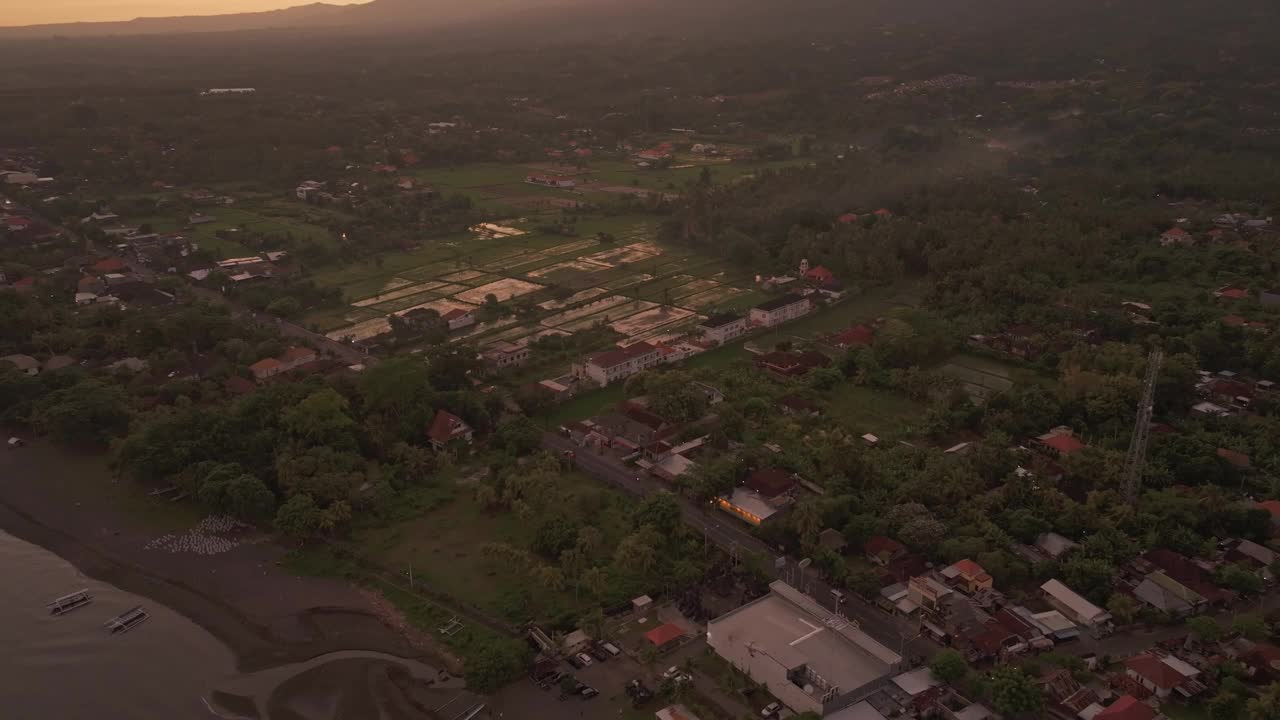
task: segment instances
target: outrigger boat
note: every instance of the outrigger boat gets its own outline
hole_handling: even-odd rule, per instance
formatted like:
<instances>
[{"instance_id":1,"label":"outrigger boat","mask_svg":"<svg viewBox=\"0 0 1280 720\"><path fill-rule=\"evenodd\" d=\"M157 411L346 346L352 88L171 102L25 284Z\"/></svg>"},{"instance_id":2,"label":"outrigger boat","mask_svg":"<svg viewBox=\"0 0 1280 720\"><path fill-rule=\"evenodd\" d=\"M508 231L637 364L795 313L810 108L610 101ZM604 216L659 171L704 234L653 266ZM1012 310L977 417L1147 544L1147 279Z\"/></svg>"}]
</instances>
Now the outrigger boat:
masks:
<instances>
[{"instance_id":1,"label":"outrigger boat","mask_svg":"<svg viewBox=\"0 0 1280 720\"><path fill-rule=\"evenodd\" d=\"M92 601L92 597L87 589L83 589L60 597L47 604L51 614L56 615L62 615L73 611L87 605Z\"/></svg>"},{"instance_id":2,"label":"outrigger boat","mask_svg":"<svg viewBox=\"0 0 1280 720\"><path fill-rule=\"evenodd\" d=\"M139 605L129 610L104 624L112 634L118 634L126 632L145 621L149 616Z\"/></svg>"}]
</instances>

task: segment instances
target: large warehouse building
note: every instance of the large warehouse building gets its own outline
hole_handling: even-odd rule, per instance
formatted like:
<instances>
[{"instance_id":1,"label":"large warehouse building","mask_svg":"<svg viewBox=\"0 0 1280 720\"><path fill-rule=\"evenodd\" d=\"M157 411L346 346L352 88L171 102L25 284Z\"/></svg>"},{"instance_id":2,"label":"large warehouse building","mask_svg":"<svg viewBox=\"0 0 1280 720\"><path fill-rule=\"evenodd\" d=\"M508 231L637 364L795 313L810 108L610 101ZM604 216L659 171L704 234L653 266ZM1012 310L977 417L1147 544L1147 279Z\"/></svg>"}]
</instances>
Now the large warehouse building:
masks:
<instances>
[{"instance_id":1,"label":"large warehouse building","mask_svg":"<svg viewBox=\"0 0 1280 720\"><path fill-rule=\"evenodd\" d=\"M881 680L900 669L901 657L862 632L855 624L824 609L817 602L780 580L770 584L770 593L710 622L707 631L708 644L722 657L756 681L766 684L772 694L797 713L809 711L824 715L836 712L863 697Z\"/></svg>"}]
</instances>

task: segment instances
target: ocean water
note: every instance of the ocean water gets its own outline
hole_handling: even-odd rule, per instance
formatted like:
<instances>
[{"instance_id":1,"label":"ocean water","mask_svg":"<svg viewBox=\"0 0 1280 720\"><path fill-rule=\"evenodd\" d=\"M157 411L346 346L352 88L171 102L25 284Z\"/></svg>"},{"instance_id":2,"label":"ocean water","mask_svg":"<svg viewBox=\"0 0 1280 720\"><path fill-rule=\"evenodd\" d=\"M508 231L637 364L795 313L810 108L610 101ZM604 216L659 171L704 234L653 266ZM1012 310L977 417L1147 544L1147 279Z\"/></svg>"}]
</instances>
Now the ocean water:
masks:
<instances>
[{"instance_id":1,"label":"ocean water","mask_svg":"<svg viewBox=\"0 0 1280 720\"><path fill-rule=\"evenodd\" d=\"M139 720L213 718L205 701L217 685L236 675L235 658L229 649L199 626L170 609L81 574L73 565L45 550L0 531L0 661L0 696L4 717L73 720ZM86 588L93 596L93 603L63 616L52 616L45 605L54 598ZM103 623L139 604L151 617L128 632L112 636Z\"/></svg>"},{"instance_id":2,"label":"ocean water","mask_svg":"<svg viewBox=\"0 0 1280 720\"><path fill-rule=\"evenodd\" d=\"M480 708L476 697L462 690L462 681L425 664L375 652L351 651L331 653L302 662L245 674L237 672L234 654L208 631L169 608L84 575L71 564L47 550L0 531L0 717L29 720L199 720L209 718L245 720L422 720L434 717L467 718ZM61 616L51 615L46 604L55 598L83 589L90 591L93 603ZM126 633L111 635L104 623L139 604L151 615L147 620Z\"/></svg>"}]
</instances>

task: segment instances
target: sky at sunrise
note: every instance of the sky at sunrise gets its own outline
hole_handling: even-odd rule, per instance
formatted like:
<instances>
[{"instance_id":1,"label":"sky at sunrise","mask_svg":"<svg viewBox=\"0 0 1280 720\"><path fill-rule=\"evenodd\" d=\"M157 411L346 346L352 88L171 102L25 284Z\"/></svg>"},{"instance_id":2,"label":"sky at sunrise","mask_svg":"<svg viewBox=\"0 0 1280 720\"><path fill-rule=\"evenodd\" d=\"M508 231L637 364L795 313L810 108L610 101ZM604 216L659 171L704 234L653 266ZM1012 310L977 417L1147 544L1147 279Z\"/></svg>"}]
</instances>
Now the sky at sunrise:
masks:
<instances>
[{"instance_id":1,"label":"sky at sunrise","mask_svg":"<svg viewBox=\"0 0 1280 720\"><path fill-rule=\"evenodd\" d=\"M308 3L312 0L0 0L0 25L14 26L51 23L129 20L133 18L190 15L210 15L273 10ZM354 0L327 0L332 4L347 4Z\"/></svg>"}]
</instances>

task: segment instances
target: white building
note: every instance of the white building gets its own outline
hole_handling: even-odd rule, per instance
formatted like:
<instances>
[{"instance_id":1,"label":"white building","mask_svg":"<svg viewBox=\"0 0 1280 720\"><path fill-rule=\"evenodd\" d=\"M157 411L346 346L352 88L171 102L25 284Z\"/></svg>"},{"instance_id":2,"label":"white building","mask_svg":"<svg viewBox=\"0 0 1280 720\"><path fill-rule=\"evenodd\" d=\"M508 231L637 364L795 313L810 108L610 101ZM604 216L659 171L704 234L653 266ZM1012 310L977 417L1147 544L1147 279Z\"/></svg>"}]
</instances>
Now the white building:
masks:
<instances>
[{"instance_id":1,"label":"white building","mask_svg":"<svg viewBox=\"0 0 1280 720\"><path fill-rule=\"evenodd\" d=\"M317 194L323 190L323 184L316 181L308 180L299 184L295 191L296 197L301 200L307 200L313 195Z\"/></svg>"},{"instance_id":2,"label":"white building","mask_svg":"<svg viewBox=\"0 0 1280 720\"><path fill-rule=\"evenodd\" d=\"M521 365L529 359L531 349L525 345L504 341L500 341L490 346L481 353L481 358L486 368L492 372L500 371L507 368Z\"/></svg>"},{"instance_id":3,"label":"white building","mask_svg":"<svg viewBox=\"0 0 1280 720\"><path fill-rule=\"evenodd\" d=\"M1112 620L1110 613L1098 607L1066 586L1058 580L1053 579L1040 586L1047 602L1069 619L1079 625L1096 630L1105 630Z\"/></svg>"},{"instance_id":4,"label":"white building","mask_svg":"<svg viewBox=\"0 0 1280 720\"><path fill-rule=\"evenodd\" d=\"M792 294L788 294L756 306L750 310L750 320L752 324L767 327L772 327L801 317L808 313L813 308L811 302L808 298Z\"/></svg>"},{"instance_id":5,"label":"white building","mask_svg":"<svg viewBox=\"0 0 1280 720\"><path fill-rule=\"evenodd\" d=\"M441 319L447 323L450 331L454 331L475 324L476 320L474 315L471 311L459 308L455 308L441 315Z\"/></svg>"},{"instance_id":6,"label":"white building","mask_svg":"<svg viewBox=\"0 0 1280 720\"><path fill-rule=\"evenodd\" d=\"M821 716L828 716L852 705L866 695L870 689L899 668L901 657L860 630L857 625L829 612L814 600L781 581L770 584L769 594L711 621L707 628L707 642L719 655L756 681L767 686L770 693L796 713L814 712Z\"/></svg>"},{"instance_id":7,"label":"white building","mask_svg":"<svg viewBox=\"0 0 1280 720\"><path fill-rule=\"evenodd\" d=\"M540 185L557 188L570 189L576 187L576 181L573 177L561 176L535 175L527 175L526 182L530 184Z\"/></svg>"},{"instance_id":8,"label":"white building","mask_svg":"<svg viewBox=\"0 0 1280 720\"><path fill-rule=\"evenodd\" d=\"M704 340L721 344L725 343L745 333L748 327L747 318L727 313L712 315L698 326Z\"/></svg>"},{"instance_id":9,"label":"white building","mask_svg":"<svg viewBox=\"0 0 1280 720\"><path fill-rule=\"evenodd\" d=\"M621 349L604 352L591 357L585 362L574 367L574 374L581 378L589 379L603 387L615 381L622 379L659 364L663 361L663 354L659 348L642 341Z\"/></svg>"}]
</instances>

